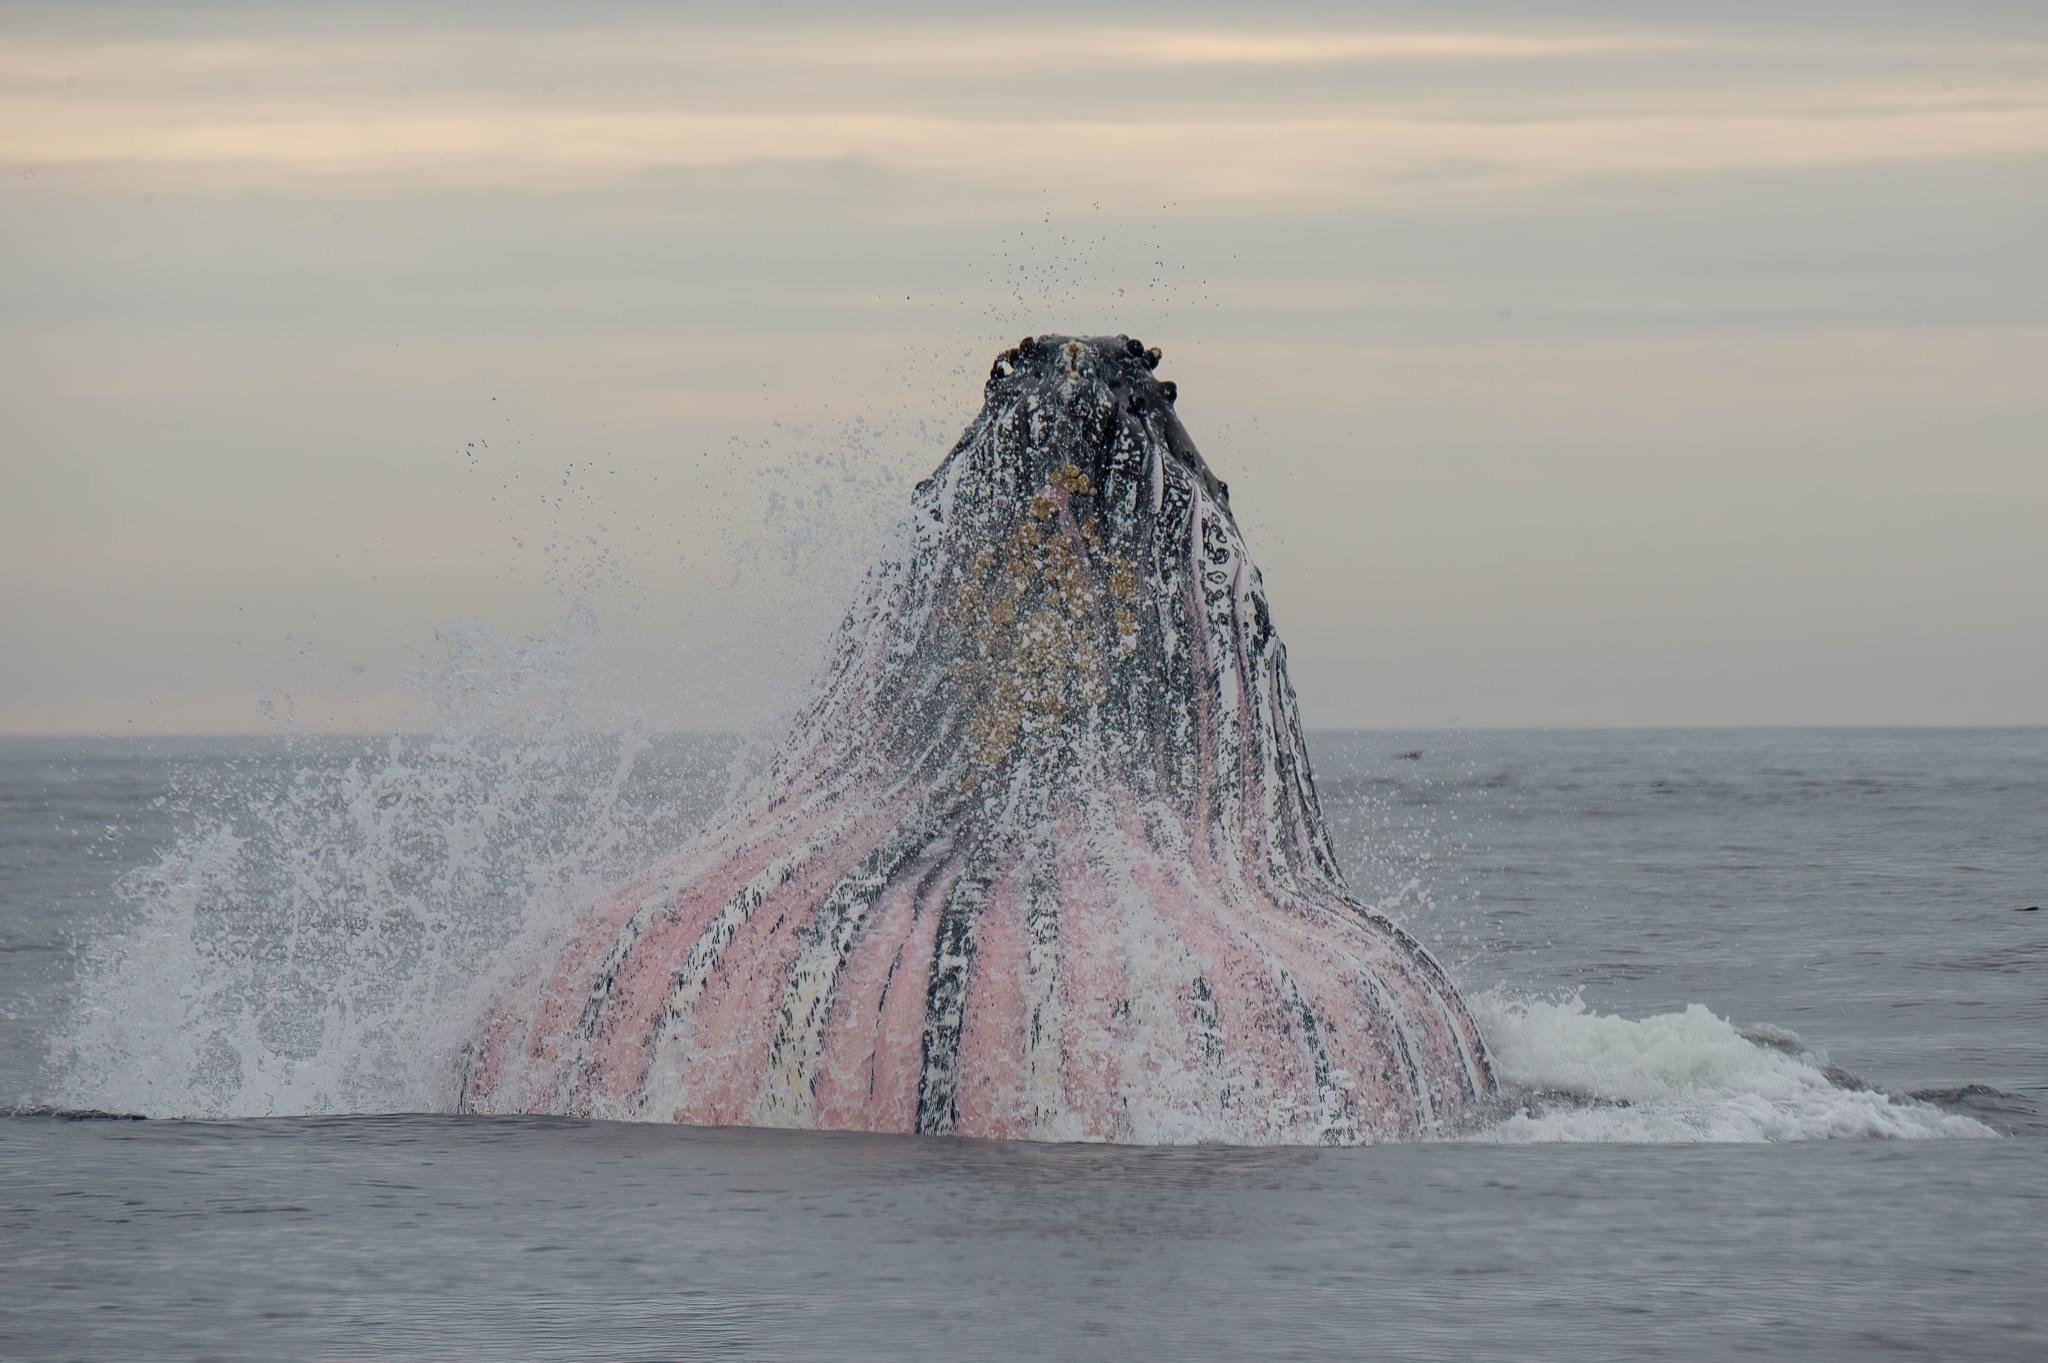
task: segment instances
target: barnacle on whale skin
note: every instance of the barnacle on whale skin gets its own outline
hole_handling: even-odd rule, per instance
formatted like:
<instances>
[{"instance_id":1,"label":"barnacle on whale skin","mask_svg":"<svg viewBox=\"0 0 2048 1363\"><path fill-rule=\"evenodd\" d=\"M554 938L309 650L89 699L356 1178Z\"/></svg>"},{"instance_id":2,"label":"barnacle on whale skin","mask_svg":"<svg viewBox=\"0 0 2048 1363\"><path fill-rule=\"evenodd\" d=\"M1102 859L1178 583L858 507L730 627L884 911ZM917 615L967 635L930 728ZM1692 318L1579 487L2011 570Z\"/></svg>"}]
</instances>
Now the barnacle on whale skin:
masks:
<instances>
[{"instance_id":1,"label":"barnacle on whale skin","mask_svg":"<svg viewBox=\"0 0 2048 1363\"><path fill-rule=\"evenodd\" d=\"M1160 352L1128 337L1041 336L998 356L981 412L911 502L908 549L876 564L830 649L831 664L758 786L732 802L695 845L597 903L542 980L507 992L471 1047L461 1094L465 1109L1049 1139L1343 1143L1441 1132L1477 1112L1496 1090L1483 1039L1443 968L1406 930L1352 897L1329 844L1279 633L1224 491L1174 414L1174 386L1153 376Z\"/></svg>"}]
</instances>

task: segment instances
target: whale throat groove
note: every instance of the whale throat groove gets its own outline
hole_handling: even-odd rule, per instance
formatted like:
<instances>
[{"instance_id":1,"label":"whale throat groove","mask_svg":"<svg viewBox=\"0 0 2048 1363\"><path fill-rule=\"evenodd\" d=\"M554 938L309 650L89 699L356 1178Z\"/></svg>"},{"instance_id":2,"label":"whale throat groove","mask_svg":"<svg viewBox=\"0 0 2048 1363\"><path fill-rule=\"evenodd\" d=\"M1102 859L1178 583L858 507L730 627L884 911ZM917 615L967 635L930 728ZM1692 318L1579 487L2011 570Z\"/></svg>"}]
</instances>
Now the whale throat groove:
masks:
<instances>
[{"instance_id":1,"label":"whale throat groove","mask_svg":"<svg viewBox=\"0 0 2048 1363\"><path fill-rule=\"evenodd\" d=\"M1407 1138L1453 1129L1496 1089L1483 1039L1445 971L1411 935L1348 891L1318 800L1282 643L1228 499L1174 413L1175 387L1153 377L1159 353L1125 337L1039 336L997 358L980 413L912 501L903 533L874 566L832 642L823 679L756 786L732 802L690 849L600 901L542 977L504 993L465 1057L463 1109L1035 1139L1332 1143Z\"/></svg>"}]
</instances>

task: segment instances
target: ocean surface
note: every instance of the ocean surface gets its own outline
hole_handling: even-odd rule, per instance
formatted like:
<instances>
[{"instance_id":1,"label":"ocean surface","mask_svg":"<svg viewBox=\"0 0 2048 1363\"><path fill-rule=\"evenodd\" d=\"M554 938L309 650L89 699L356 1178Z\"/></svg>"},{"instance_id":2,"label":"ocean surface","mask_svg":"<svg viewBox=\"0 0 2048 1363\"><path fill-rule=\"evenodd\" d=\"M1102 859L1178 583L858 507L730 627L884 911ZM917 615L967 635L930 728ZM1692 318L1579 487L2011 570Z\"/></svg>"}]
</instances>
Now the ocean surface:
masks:
<instances>
[{"instance_id":1,"label":"ocean surface","mask_svg":"<svg viewBox=\"0 0 2048 1363\"><path fill-rule=\"evenodd\" d=\"M1351 882L1437 950L1474 1003L1512 1097L1444 1142L1344 1149L1066 1146L452 1116L456 1054L481 980L520 934L561 915L701 821L730 777L733 744L530 734L377 740L0 740L0 1359L2030 1359L2048 1356L2048 729L1329 733L1315 739L1318 780Z\"/></svg>"}]
</instances>

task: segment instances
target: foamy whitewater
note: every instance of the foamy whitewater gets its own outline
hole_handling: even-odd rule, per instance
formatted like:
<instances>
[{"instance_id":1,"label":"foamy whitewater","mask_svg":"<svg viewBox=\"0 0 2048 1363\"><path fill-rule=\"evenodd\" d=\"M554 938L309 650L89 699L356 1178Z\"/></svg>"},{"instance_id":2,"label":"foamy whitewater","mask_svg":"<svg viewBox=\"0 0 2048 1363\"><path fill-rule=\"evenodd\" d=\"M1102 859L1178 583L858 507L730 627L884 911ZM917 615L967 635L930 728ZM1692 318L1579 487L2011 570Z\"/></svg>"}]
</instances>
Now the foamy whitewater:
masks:
<instances>
[{"instance_id":1,"label":"foamy whitewater","mask_svg":"<svg viewBox=\"0 0 2048 1363\"><path fill-rule=\"evenodd\" d=\"M1149 365L1111 356L1084 396L1110 396L1119 425L1084 465L1073 435L986 415L920 499L830 656L826 688L781 748L757 755L592 729L579 703L592 619L578 609L555 639L509 647L457 630L426 696L439 718L432 734L349 748L312 742L208 770L174 796L184 830L155 860L120 880L125 919L85 945L67 1019L51 1040L46 1093L62 1107L184 1118L511 1109L640 1119L823 1125L1151 1144L1470 1139L1497 1142L1743 1142L1994 1135L1976 1118L1862 1082L1765 1017L1731 1021L1698 1004L1633 1018L1604 1014L1567 995L1496 985L1465 997L1399 921L1418 905L1409 882L1373 898L1349 890L1318 805L1283 664L1220 487L1157 397L1136 422L1107 375L1149 384ZM960 673L962 613L932 603L973 564L973 619L1020 620L997 660L1043 694ZM1216 608L1194 607L1191 634L1219 625L1205 655L1174 642L1173 620L1190 591L1171 565L1190 543L1224 574ZM860 935L783 917L837 902L888 927L863 966ZM732 898L780 857L800 894L744 936L764 896ZM1095 613L1055 641L1065 672L1051 680L1033 619L1079 607ZM1021 986L977 1013L975 964L1003 953ZM1010 600L987 599L1024 553L1042 575L1047 548L1068 555ZM1161 508L1228 526L1220 538L1157 535ZM1288 994L1225 984L1264 948ZM724 987L721 970L746 985L719 1015L681 1012ZM832 885L879 856L856 901L832 900ZM1108 974L1040 966L1070 944ZM959 470L979 467L1002 494L962 496ZM839 971L866 1000L845 1024ZM1149 514L1116 515L1119 478ZM1101 430L1095 409L1068 405L1076 430ZM1145 728L1096 721L1135 712L1150 696ZM625 989L636 950L650 963L645 985ZM899 972L915 981L893 1013L888 988ZM966 532L930 513L972 506ZM1235 673L1202 663L1244 648ZM1345 991L1381 970L1380 992ZM1249 716L1219 740L1221 714ZM892 713L904 727L850 724Z\"/></svg>"}]
</instances>

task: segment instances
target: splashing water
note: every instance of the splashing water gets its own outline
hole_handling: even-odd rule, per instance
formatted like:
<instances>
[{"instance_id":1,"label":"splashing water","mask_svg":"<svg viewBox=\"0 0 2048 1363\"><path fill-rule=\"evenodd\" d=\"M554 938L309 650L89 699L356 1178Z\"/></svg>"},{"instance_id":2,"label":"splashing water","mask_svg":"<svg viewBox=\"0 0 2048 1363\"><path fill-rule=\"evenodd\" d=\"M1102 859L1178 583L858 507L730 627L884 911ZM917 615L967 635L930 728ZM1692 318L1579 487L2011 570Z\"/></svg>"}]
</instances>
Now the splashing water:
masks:
<instances>
[{"instance_id":1,"label":"splashing water","mask_svg":"<svg viewBox=\"0 0 2048 1363\"><path fill-rule=\"evenodd\" d=\"M1772 1028L1740 1029L1701 1005L1637 1020L1593 1013L1578 998L1532 999L1495 989L1470 1000L1490 1041L1495 1065L1513 1094L1510 1113L1477 1136L1502 1143L1609 1141L1649 1143L1755 1142L1874 1137L1897 1138L1995 1135L1990 1126L1922 1101L1873 1089L1831 1068L1825 1056L1809 1051L1795 1034Z\"/></svg>"},{"instance_id":2,"label":"splashing water","mask_svg":"<svg viewBox=\"0 0 2048 1363\"><path fill-rule=\"evenodd\" d=\"M571 704L574 648L561 642L510 650L460 630L434 693L470 695L432 736L375 743L298 742L277 762L185 788L188 834L120 886L137 926L90 945L72 1024L56 1048L62 1106L170 1117L245 1117L454 1108L461 1048L496 983L546 955L596 891L694 826L725 784L734 745L704 753L530 718L544 706ZM1507 1143L1610 1141L1647 1143L1985 1136L1994 1132L1972 1118L1847 1082L1788 1034L1740 1028L1700 1007L1638 1020L1593 1012L1575 998L1533 998L1500 987L1469 997L1505 1092L1494 1116L1464 1138ZM456 930L422 934L411 928L430 897ZM402 883L411 908L369 915L360 907ZM426 952L393 950L398 942L426 943Z\"/></svg>"},{"instance_id":3,"label":"splashing water","mask_svg":"<svg viewBox=\"0 0 2048 1363\"><path fill-rule=\"evenodd\" d=\"M72 1020L52 1048L64 1102L80 1107L168 1116L243 1116L449 1108L460 1046L474 1020L479 982L519 961L628 868L686 833L724 781L733 744L702 746L658 760L644 732L592 730L578 712L595 616L577 608L553 636L508 646L478 627L443 632L444 664L420 684L436 721L430 735L375 742L293 739L282 754L211 773L178 793L189 831L155 861L118 883L134 925L86 947ZM629 788L657 784L668 794L662 801L627 799Z\"/></svg>"}]
</instances>

